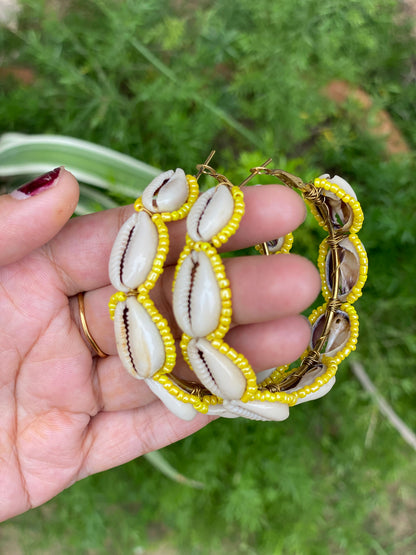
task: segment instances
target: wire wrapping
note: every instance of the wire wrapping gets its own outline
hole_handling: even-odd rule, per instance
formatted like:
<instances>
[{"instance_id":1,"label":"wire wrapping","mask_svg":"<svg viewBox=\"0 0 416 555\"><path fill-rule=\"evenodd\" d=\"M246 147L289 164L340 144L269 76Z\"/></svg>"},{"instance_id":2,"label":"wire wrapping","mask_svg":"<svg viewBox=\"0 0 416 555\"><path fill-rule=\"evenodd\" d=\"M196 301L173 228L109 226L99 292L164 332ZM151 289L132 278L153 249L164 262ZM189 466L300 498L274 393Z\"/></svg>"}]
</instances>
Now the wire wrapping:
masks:
<instances>
[{"instance_id":1,"label":"wire wrapping","mask_svg":"<svg viewBox=\"0 0 416 555\"><path fill-rule=\"evenodd\" d=\"M189 209L197 197L197 179L203 174L209 175L218 182L213 190L215 195L227 190L232 212L220 226L213 215L216 232L205 239L191 238L189 227L185 246L179 258L174 280L174 288L181 270L181 288L185 287L192 264L198 264L207 259L213 278L217 283L221 307L216 326L204 333L184 331L188 325L175 316L184 333L180 344L185 360L198 375L200 382L187 380L175 375L173 353L175 349L169 328L164 323L161 329L160 317L147 295L162 269L154 262L154 269L137 291L114 294L109 304L112 316L117 304L138 293L137 300L143 304L164 338L166 356L170 361L151 376L152 389L168 407L182 417L184 413L177 405L191 405L192 411L228 416L232 415L263 420L282 420L288 416L288 407L323 394L333 386L338 365L356 346L358 334L358 317L352 305L360 295L367 276L367 259L364 248L356 235L363 221L361 208L350 186L345 182L345 190L338 182L322 177L306 184L300 178L280 169L268 168L271 159L250 169L248 177L235 187L226 176L216 171L210 164L214 150L204 163L197 165L197 176L187 176L188 183L195 183L191 202L176 211L151 215L156 224L161 219L166 222L183 218L189 210L188 222L195 207ZM297 368L286 366L276 368L269 376L258 383L254 371L245 357L227 345L224 339L231 323L232 306L229 285L221 259L216 250L234 234L244 213L244 196L240 188L260 173L275 177L288 187L299 191L317 221L328 233L319 248L318 264L325 303L313 311L309 318L312 325L312 339ZM211 372L218 373L222 370L208 368L209 377L205 378L193 368L190 359L195 357L195 348L197 344L218 362L219 366L225 365L233 378L238 374L245 384L238 396L221 398L221 392L228 393L223 380L216 383ZM289 252L293 241L292 233L284 237L257 245L256 249L265 256ZM144 210L141 199L137 199L135 206L137 211ZM192 253L193 258L182 272L185 260L189 261ZM166 395L175 401L166 403ZM206 207L212 201L207 196ZM271 404L277 409L270 413ZM163 235L161 222L159 235ZM204 320L206 312L200 315Z\"/></svg>"}]
</instances>

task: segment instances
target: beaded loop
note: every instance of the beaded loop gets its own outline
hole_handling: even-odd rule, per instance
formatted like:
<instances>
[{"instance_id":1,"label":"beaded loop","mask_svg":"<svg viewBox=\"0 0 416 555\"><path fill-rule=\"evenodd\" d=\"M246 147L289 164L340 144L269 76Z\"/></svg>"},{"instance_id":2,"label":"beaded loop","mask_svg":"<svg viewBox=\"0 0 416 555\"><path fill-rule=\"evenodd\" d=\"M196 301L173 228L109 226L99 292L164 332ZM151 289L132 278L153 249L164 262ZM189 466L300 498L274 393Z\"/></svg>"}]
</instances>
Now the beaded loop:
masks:
<instances>
[{"instance_id":1,"label":"beaded loop","mask_svg":"<svg viewBox=\"0 0 416 555\"><path fill-rule=\"evenodd\" d=\"M294 239L293 235L294 234L290 233L282 237L257 245L255 245L255 249L262 255L278 254L285 254L289 253L292 247Z\"/></svg>"},{"instance_id":2,"label":"beaded loop","mask_svg":"<svg viewBox=\"0 0 416 555\"><path fill-rule=\"evenodd\" d=\"M358 335L358 317L352 305L359 298L367 277L368 263L366 252L356 233L362 228L363 213L352 189L349 184L337 176L331 180L325 176L315 179L313 183L299 183L298 178L280 170L272 170L265 168L264 173L277 177L290 187L299 189L316 220L328 233L328 237L322 241L319 250L318 263L322 284L322 293L326 303L312 312L309 318L312 325L312 337L311 344L301 358L301 365L297 368L290 370L288 366L279 367L260 384L256 398L262 399L264 389L272 393L272 400L294 404L317 392L335 378L337 367L356 347ZM308 377L313 375L315 379L310 383ZM290 395L284 399L281 394Z\"/></svg>"},{"instance_id":3,"label":"beaded loop","mask_svg":"<svg viewBox=\"0 0 416 555\"><path fill-rule=\"evenodd\" d=\"M185 217L198 196L198 185L194 176L185 176L183 170L164 172L152 181L145 190L142 196L135 201L134 206L136 212L121 228L114 244L109 263L111 283L116 287L120 285L127 290L113 294L109 302L110 317L114 320L116 340L119 356L127 370L136 378L149 379L156 373L159 375L173 371L176 361L176 352L174 339L166 319L159 313L149 295L163 271L164 265L169 248L169 235L165 222L174 221ZM146 259L142 252L146 248L147 259L139 263L137 260ZM142 277L138 280L134 277L137 273ZM171 187L171 182L175 182L175 189ZM162 198L158 206L159 194ZM168 207L171 211L162 211Z\"/></svg>"},{"instance_id":4,"label":"beaded loop","mask_svg":"<svg viewBox=\"0 0 416 555\"><path fill-rule=\"evenodd\" d=\"M268 168L269 161L250 170L250 175L238 187L210 166L211 154L205 163L198 166L198 176L186 176L187 194L185 198L182 170L166 172L154 180L135 203L135 210L144 217L127 222L117 238L110 261L110 275L113 285L120 284L121 290L112 296L109 303L110 315L114 318L118 349L122 362L135 377L144 378L151 389L171 411L181 418L190 420L199 412L234 418L240 416L256 420L283 420L289 416L289 407L324 396L333 387L338 366L356 347L358 335L358 317L352 305L360 296L367 277L368 262L365 250L357 235L362 226L363 216L360 205L350 185L340 177L321 176L312 183L304 183L300 178L282 170ZM231 323L232 311L232 294L222 261L217 251L237 230L244 212L244 195L240 188L254 176L261 173L276 177L287 186L299 190L318 223L328 234L319 247L318 266L321 278L324 304L311 313L312 337L298 367L282 366L263 374L259 382L248 360L223 341ZM180 378L172 371L176 362L175 342L167 322L157 310L148 295L162 272L169 246L167 223L187 216L187 236L175 270L173 289L173 310L178 325L183 331L180 346L184 359L199 380L188 381ZM257 245L256 250L264 255L284 254L289 252L294 242L291 234ZM203 172L217 180L217 186L198 197L198 179ZM148 244L140 238L140 232L150 239L145 264L136 264L134 251ZM146 350L145 363L140 355L140 349ZM182 201L176 206L171 200L171 196Z\"/></svg>"},{"instance_id":5,"label":"beaded loop","mask_svg":"<svg viewBox=\"0 0 416 555\"><path fill-rule=\"evenodd\" d=\"M203 194L195 204L189 214L187 224L188 230L185 247L179 257L175 272L173 288L173 306L176 319L183 332L180 345L184 359L201 380L202 385L195 389L195 382L180 381L173 375L163 377L163 384L177 400L184 398L184 391L187 392L186 401L191 403L198 412L207 412L210 406L222 404L222 396L249 399L254 393L256 386L256 380L254 372L244 357L233 350L222 340L230 326L232 313L231 292L223 263L216 249L226 242L237 230L244 212L244 199L242 191L221 174L216 173L211 167L205 164L198 167L201 173L210 173L218 182L217 187ZM206 367L213 363L220 366L221 370L227 373L227 378L221 380L217 384ZM162 377L159 372L153 378L160 383ZM217 223L214 218L219 210L222 215ZM204 303L200 300L203 295L208 300Z\"/></svg>"}]
</instances>

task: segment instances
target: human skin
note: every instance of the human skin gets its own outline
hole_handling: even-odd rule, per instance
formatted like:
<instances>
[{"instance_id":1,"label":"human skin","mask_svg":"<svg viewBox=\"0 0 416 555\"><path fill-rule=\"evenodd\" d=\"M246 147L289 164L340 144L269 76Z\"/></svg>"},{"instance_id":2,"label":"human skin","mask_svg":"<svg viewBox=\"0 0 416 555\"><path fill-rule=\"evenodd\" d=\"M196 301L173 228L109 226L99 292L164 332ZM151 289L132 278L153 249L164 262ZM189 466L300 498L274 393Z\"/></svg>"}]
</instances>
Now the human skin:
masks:
<instances>
[{"instance_id":1,"label":"human skin","mask_svg":"<svg viewBox=\"0 0 416 555\"><path fill-rule=\"evenodd\" d=\"M75 482L89 475L119 465L190 435L214 419L201 414L188 423L170 413L142 382L131 377L122 367L117 355L112 323L108 315L107 302L114 290L109 282L107 266L112 244L121 225L134 210L129 206L71 219L79 194L78 183L71 173L61 168L52 184L32 194L2 195L0 199L0 403L2 414L0 433L0 522L44 503ZM297 255L279 255L270 257L237 257L224 260L233 295L233 324L225 339L234 348L246 356L256 371L291 362L303 352L310 338L310 325L300 313L312 303L320 289L319 274L311 263ZM305 218L305 205L296 193L282 186L269 185L245 188L246 211L239 229L226 245L226 250L239 249L281 236L295 229ZM180 332L172 320L171 287L175 263L184 243L185 222L169 223L171 245L164 271L152 295L157 307L168 318L177 339ZM78 292L85 292L85 310L89 328L97 343L109 356L103 359L96 356L81 331L77 299ZM186 372L180 361L174 372Z\"/></svg>"}]
</instances>

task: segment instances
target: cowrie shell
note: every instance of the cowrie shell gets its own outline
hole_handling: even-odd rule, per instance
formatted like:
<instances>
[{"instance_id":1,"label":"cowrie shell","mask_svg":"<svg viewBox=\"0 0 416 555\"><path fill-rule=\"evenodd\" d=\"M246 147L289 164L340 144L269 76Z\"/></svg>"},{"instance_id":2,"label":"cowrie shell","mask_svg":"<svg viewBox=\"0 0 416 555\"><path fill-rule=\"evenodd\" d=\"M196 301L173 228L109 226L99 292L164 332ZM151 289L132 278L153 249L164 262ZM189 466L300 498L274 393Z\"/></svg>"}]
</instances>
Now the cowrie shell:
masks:
<instances>
[{"instance_id":1,"label":"cowrie shell","mask_svg":"<svg viewBox=\"0 0 416 555\"><path fill-rule=\"evenodd\" d=\"M192 251L189 255L185 258L179 270L176 280L173 293L173 310L177 323L186 334L193 337L203 337L208 335L216 329L219 323L222 305L219 286L209 258L204 252Z\"/></svg>"},{"instance_id":2,"label":"cowrie shell","mask_svg":"<svg viewBox=\"0 0 416 555\"><path fill-rule=\"evenodd\" d=\"M342 301L344 301L357 283L360 276L360 259L355 246L348 238L344 238L339 244L340 273L338 298ZM329 250L326 258L325 269L326 282L331 293L333 289L332 266L332 251Z\"/></svg>"},{"instance_id":3,"label":"cowrie shell","mask_svg":"<svg viewBox=\"0 0 416 555\"><path fill-rule=\"evenodd\" d=\"M225 418L238 418L240 415L226 410L221 403L217 405L210 405L208 409L208 415L217 416Z\"/></svg>"},{"instance_id":4,"label":"cowrie shell","mask_svg":"<svg viewBox=\"0 0 416 555\"><path fill-rule=\"evenodd\" d=\"M343 178L337 175L336 175L332 177L331 178L329 174L324 174L319 177L321 179L326 179L327 181L336 185L340 188L345 192L356 200L357 200L357 197L355 192L351 185Z\"/></svg>"},{"instance_id":5,"label":"cowrie shell","mask_svg":"<svg viewBox=\"0 0 416 555\"><path fill-rule=\"evenodd\" d=\"M348 203L340 199L335 193L322 189L322 195L324 196L325 202L328 208L330 216L333 226L337 229L348 230L351 226L353 222L354 216L352 208ZM329 174L323 174L321 177L341 188L346 193L355 200L357 199L355 192L348 182L339 176L329 177Z\"/></svg>"},{"instance_id":6,"label":"cowrie shell","mask_svg":"<svg viewBox=\"0 0 416 555\"><path fill-rule=\"evenodd\" d=\"M187 352L192 368L202 384L210 390L214 394L224 399L240 399L246 390L247 384L246 379L238 366L231 361L227 356L219 352L210 342L205 339L194 339L189 342Z\"/></svg>"},{"instance_id":7,"label":"cowrie shell","mask_svg":"<svg viewBox=\"0 0 416 555\"><path fill-rule=\"evenodd\" d=\"M256 400L245 403L238 401L230 401L224 400L223 405L225 409L239 416L254 420L265 421L282 421L288 418L289 414L289 406L286 404L277 402L261 401Z\"/></svg>"},{"instance_id":8,"label":"cowrie shell","mask_svg":"<svg viewBox=\"0 0 416 555\"><path fill-rule=\"evenodd\" d=\"M112 285L118 290L125 292L136 288L145 281L147 276L150 271L157 252L158 242L159 241L157 228L147 213L143 212L139 212L132 215L123 225L120 229L113 246L110 257L109 264L109 275Z\"/></svg>"},{"instance_id":9,"label":"cowrie shell","mask_svg":"<svg viewBox=\"0 0 416 555\"><path fill-rule=\"evenodd\" d=\"M164 404L172 413L183 420L189 421L193 419L198 413L192 404L180 401L172 395L164 388L162 384L152 379L146 379L146 383L151 390Z\"/></svg>"},{"instance_id":10,"label":"cowrie shell","mask_svg":"<svg viewBox=\"0 0 416 555\"><path fill-rule=\"evenodd\" d=\"M320 398L324 396L331 390L334 385L336 380L336 376L333 376L327 383L320 387L318 391L310 393L310 394L305 397L301 398L298 398L295 404L296 405L315 400Z\"/></svg>"},{"instance_id":11,"label":"cowrie shell","mask_svg":"<svg viewBox=\"0 0 416 555\"><path fill-rule=\"evenodd\" d=\"M330 330L326 344L325 349L321 354L331 358L338 352L342 350L346 345L350 337L351 331L351 325L349 317L347 313L341 310L337 310L334 315ZM314 348L324 328L325 320L325 314L321 314L315 322L312 327L311 347Z\"/></svg>"},{"instance_id":12,"label":"cowrie shell","mask_svg":"<svg viewBox=\"0 0 416 555\"><path fill-rule=\"evenodd\" d=\"M162 173L154 179L151 182L145 189L142 195L142 202L144 207L152 213L171 212L177 210L185 203L188 197L189 191L188 183L184 172L180 167L176 171L170 170Z\"/></svg>"},{"instance_id":13,"label":"cowrie shell","mask_svg":"<svg viewBox=\"0 0 416 555\"><path fill-rule=\"evenodd\" d=\"M228 187L224 185L218 185L218 186L208 190L200 196L191 209L187 219L187 231L192 240L196 242L201 241L210 242L212 238L222 230L229 223L234 211L234 201L231 193Z\"/></svg>"},{"instance_id":14,"label":"cowrie shell","mask_svg":"<svg viewBox=\"0 0 416 555\"><path fill-rule=\"evenodd\" d=\"M302 377L296 385L296 386L287 390L286 393L292 393L301 389L306 386L310 386L317 378L324 374L327 369L326 364L318 363ZM324 396L330 391L335 383L335 375L329 381L320 387L318 391L312 392L304 397L299 397L295 404L301 404L310 401L315 400Z\"/></svg>"},{"instance_id":15,"label":"cowrie shell","mask_svg":"<svg viewBox=\"0 0 416 555\"><path fill-rule=\"evenodd\" d=\"M273 240L267 241L267 244L268 250L270 254L274 254L278 252L282 247L285 241L285 236L281 237L280 237Z\"/></svg>"},{"instance_id":16,"label":"cowrie shell","mask_svg":"<svg viewBox=\"0 0 416 555\"><path fill-rule=\"evenodd\" d=\"M126 300L118 303L115 310L114 323L116 342L119 356L124 366L130 374L137 378L149 378L163 366L165 361L165 349L163 341L159 331L157 327L146 310L137 300L135 296L129 296Z\"/></svg>"}]
</instances>

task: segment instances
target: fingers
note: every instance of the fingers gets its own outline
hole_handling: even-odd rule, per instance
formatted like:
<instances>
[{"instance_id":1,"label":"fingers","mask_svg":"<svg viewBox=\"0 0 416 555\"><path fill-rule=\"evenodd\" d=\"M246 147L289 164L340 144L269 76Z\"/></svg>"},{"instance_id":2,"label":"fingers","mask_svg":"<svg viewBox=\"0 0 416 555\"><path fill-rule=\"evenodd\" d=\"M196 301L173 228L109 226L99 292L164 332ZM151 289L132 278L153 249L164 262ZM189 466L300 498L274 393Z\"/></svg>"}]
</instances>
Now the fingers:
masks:
<instances>
[{"instance_id":1,"label":"fingers","mask_svg":"<svg viewBox=\"0 0 416 555\"><path fill-rule=\"evenodd\" d=\"M318 272L310 262L294 254L270 257L245 257L226 260L227 270L233 292L233 318L234 326L225 337L226 343L245 356L256 371L286 364L298 358L306 348L310 339L310 325L304 317L296 315L312 303L319 289L320 282ZM127 410L153 402L153 396L142 381L133 379L124 369L116 353L113 324L108 315L106 303L112 291L111 286L85 294L84 300L86 316L89 327L100 348L114 356L98 361L98 380L102 398L101 405L106 411ZM181 370L181 362L175 369L175 373ZM175 337L180 338L179 329Z\"/></svg>"},{"instance_id":2,"label":"fingers","mask_svg":"<svg viewBox=\"0 0 416 555\"><path fill-rule=\"evenodd\" d=\"M230 239L222 250L229 251L250 247L263 242L281 237L298 228L306 218L306 207L301 197L294 190L278 185L268 185L266 186L244 187L245 212L238 231Z\"/></svg>"},{"instance_id":3,"label":"fingers","mask_svg":"<svg viewBox=\"0 0 416 555\"><path fill-rule=\"evenodd\" d=\"M65 277L65 288L68 296L84 291L95 289L109 284L108 271L108 262L113 243L120 227L133 211L133 206L129 206L74 219L69 222L58 236L49 244L51 256ZM301 198L293 191L285 187L276 185L244 188L246 206L245 213L237 233L227 242L225 250L236 250L279 237L297 228L305 218L305 207ZM168 265L174 263L183 247L185 234L185 221L169 223L170 245L167 261Z\"/></svg>"},{"instance_id":4,"label":"fingers","mask_svg":"<svg viewBox=\"0 0 416 555\"><path fill-rule=\"evenodd\" d=\"M77 478L81 479L92 474L120 465L146 453L158 449L175 442L195 432L210 422L213 418L199 413L192 421L184 421L173 415L159 400L155 401L142 408L115 412L102 412L92 419L84 442L84 449L85 455L84 462Z\"/></svg>"},{"instance_id":5,"label":"fingers","mask_svg":"<svg viewBox=\"0 0 416 555\"><path fill-rule=\"evenodd\" d=\"M132 393L128 393L123 397L123 388L120 389L120 396L118 400L103 394L105 409L92 419L84 445L86 455L78 479L83 478L91 474L102 471L129 461L136 457L175 442L195 432L210 422L211 418L205 415L199 414L191 421L184 421L171 414L165 406L158 400L151 401L144 390L145 384L140 382L135 386L139 399L146 404L137 408L131 408L131 404L135 407ZM253 340L257 337L255 328L248 331ZM131 378L128 389L134 389L133 383L135 379ZM110 382L112 378L111 373L107 378ZM262 330L262 335L267 334L266 330ZM105 385L103 391L109 391ZM106 360L101 363L109 364Z\"/></svg>"},{"instance_id":6,"label":"fingers","mask_svg":"<svg viewBox=\"0 0 416 555\"><path fill-rule=\"evenodd\" d=\"M306 207L300 196L291 189L278 185L268 185L266 186L243 187L245 206L245 212L237 231L220 250L226 252L245 248L283 236L299 227L306 217ZM166 264L173 264L182 250L184 239L184 222L178 222L183 225L175 226L169 230L171 238L171 245Z\"/></svg>"},{"instance_id":7,"label":"fingers","mask_svg":"<svg viewBox=\"0 0 416 555\"><path fill-rule=\"evenodd\" d=\"M253 369L257 372L291 363L302 355L309 343L311 335L311 330L309 322L303 315L292 315L268 322L244 325L235 327L229 331L225 338L227 343L238 352L243 354L249 361Z\"/></svg>"},{"instance_id":8,"label":"fingers","mask_svg":"<svg viewBox=\"0 0 416 555\"><path fill-rule=\"evenodd\" d=\"M242 325L275 320L287 315L300 313L313 302L320 290L320 278L317 270L308 260L296 255L278 255L269 257L261 256L230 258L225 261L227 275L231 285L233 309L233 325ZM114 289L110 286L85 293L84 299L86 319L90 330L96 342L103 351L110 354L116 354L113 324L108 315L107 303ZM151 293L157 308L168 320L176 337L180 337L180 331L174 321L171 305L172 293L173 267L165 270L160 283ZM72 300L74 318L78 320L78 310L76 298Z\"/></svg>"},{"instance_id":9,"label":"fingers","mask_svg":"<svg viewBox=\"0 0 416 555\"><path fill-rule=\"evenodd\" d=\"M314 301L320 290L321 283L319 273L313 264L301 256L291 254L287 255L243 257L231 258L226 261L226 270L233 294L233 322L239 324L245 324L270 320L287 315L300 313L308 307Z\"/></svg>"},{"instance_id":10,"label":"fingers","mask_svg":"<svg viewBox=\"0 0 416 555\"><path fill-rule=\"evenodd\" d=\"M120 358L116 355L97 361L96 374L96 391L99 392L99 400L100 410L107 411L129 410L135 408L142 407L154 401L156 397L154 395L143 380L136 379L128 373L121 363Z\"/></svg>"},{"instance_id":11,"label":"fingers","mask_svg":"<svg viewBox=\"0 0 416 555\"><path fill-rule=\"evenodd\" d=\"M308 321L302 316L295 315L286 317L275 321L234 327L225 337L225 341L238 352L243 354L249 361L253 369L257 372L271 368L281 366L299 358L306 348L310 339L310 327ZM147 405L156 399L143 380L137 380L127 373L117 356L112 356L98 362L97 370L98 386L100 393L102 410L107 411L129 410ZM175 368L175 374L188 379L194 379L180 356L180 350L177 349L179 362Z\"/></svg>"},{"instance_id":12,"label":"fingers","mask_svg":"<svg viewBox=\"0 0 416 555\"><path fill-rule=\"evenodd\" d=\"M0 197L0 265L5 265L20 259L35 249L43 245L56 235L72 215L78 201L79 189L75 178L63 168L56 169L24 185L14 192Z\"/></svg>"}]
</instances>

